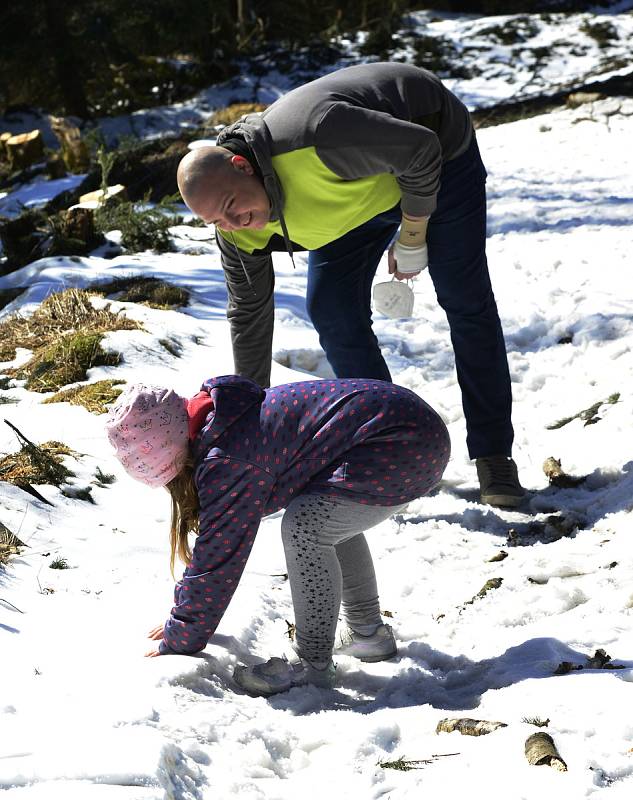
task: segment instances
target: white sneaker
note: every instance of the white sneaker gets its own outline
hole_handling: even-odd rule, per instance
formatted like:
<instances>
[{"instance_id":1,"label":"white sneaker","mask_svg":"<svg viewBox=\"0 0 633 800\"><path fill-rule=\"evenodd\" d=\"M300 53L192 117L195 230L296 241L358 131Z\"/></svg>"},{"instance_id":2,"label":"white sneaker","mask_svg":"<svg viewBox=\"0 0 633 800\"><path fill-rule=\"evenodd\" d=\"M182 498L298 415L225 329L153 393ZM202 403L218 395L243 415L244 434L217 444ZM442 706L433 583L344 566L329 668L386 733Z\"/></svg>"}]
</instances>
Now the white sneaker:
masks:
<instances>
[{"instance_id":1,"label":"white sneaker","mask_svg":"<svg viewBox=\"0 0 633 800\"><path fill-rule=\"evenodd\" d=\"M382 661L394 657L397 653L397 647L392 628L386 624L381 624L372 636L364 636L356 632L349 626L338 634L333 652L338 655L345 655L355 657L366 663Z\"/></svg>"},{"instance_id":2,"label":"white sneaker","mask_svg":"<svg viewBox=\"0 0 633 800\"><path fill-rule=\"evenodd\" d=\"M295 686L310 684L323 688L332 688L335 681L335 666L331 660L324 668L319 669L297 655L290 661L285 657L271 657L267 662L251 666L236 665L233 676L235 681L246 693L255 696L267 696L286 691Z\"/></svg>"}]
</instances>

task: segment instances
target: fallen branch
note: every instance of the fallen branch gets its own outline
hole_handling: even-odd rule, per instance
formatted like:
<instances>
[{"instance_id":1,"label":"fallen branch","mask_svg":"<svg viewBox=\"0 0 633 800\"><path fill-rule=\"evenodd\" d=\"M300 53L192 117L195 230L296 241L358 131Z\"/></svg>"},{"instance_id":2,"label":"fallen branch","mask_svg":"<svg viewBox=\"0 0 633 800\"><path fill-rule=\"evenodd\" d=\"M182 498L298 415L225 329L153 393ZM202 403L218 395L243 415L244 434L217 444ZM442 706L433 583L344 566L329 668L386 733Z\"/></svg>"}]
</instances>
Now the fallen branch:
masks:
<instances>
[{"instance_id":1,"label":"fallen branch","mask_svg":"<svg viewBox=\"0 0 633 800\"><path fill-rule=\"evenodd\" d=\"M503 582L503 578L492 578L487 581L479 592L470 600L465 602L463 608L464 608L468 605L473 604L476 600L484 598L490 591L500 588Z\"/></svg>"},{"instance_id":2,"label":"fallen branch","mask_svg":"<svg viewBox=\"0 0 633 800\"><path fill-rule=\"evenodd\" d=\"M585 669L608 669L613 670L626 669L625 665L615 664L611 663L611 658L604 649L600 648L594 652L593 656L586 658L587 662L585 665L581 665L566 661L561 662L554 672L554 675L562 675L567 674L573 671L579 671Z\"/></svg>"},{"instance_id":3,"label":"fallen branch","mask_svg":"<svg viewBox=\"0 0 633 800\"><path fill-rule=\"evenodd\" d=\"M605 400L597 402L585 409L569 417L563 418L545 427L549 430L556 430L568 424L576 419L583 421L585 427L599 422L601 418L598 414L602 406L611 405L619 403L620 393L614 393Z\"/></svg>"},{"instance_id":4,"label":"fallen branch","mask_svg":"<svg viewBox=\"0 0 633 800\"><path fill-rule=\"evenodd\" d=\"M20 609L16 607L16 606L5 599L4 598L0 598L0 602L4 603L5 605L9 606L19 613L24 614L24 612Z\"/></svg>"},{"instance_id":5,"label":"fallen branch","mask_svg":"<svg viewBox=\"0 0 633 800\"><path fill-rule=\"evenodd\" d=\"M437 725L436 730L436 734L443 732L450 733L457 730L461 735L478 736L485 735L493 732L500 728L507 727L507 723L472 719L470 718L460 718L452 719L448 718L440 721Z\"/></svg>"},{"instance_id":6,"label":"fallen branch","mask_svg":"<svg viewBox=\"0 0 633 800\"><path fill-rule=\"evenodd\" d=\"M428 765L433 763L438 759L444 757L448 757L460 755L460 753L448 753L446 754L435 754L426 759L408 760L402 757L394 761L377 762L377 765L384 769L392 769L400 771L409 771L415 769L420 769L419 764L424 765Z\"/></svg>"}]
</instances>

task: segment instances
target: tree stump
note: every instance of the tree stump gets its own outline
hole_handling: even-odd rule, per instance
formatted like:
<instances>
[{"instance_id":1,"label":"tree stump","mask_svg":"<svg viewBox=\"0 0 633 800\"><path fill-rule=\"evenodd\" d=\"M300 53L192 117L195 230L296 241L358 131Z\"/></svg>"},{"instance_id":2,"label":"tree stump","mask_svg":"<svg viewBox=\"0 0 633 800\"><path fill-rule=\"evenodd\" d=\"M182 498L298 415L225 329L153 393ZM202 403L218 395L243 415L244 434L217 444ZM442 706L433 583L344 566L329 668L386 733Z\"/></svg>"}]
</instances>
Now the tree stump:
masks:
<instances>
[{"instance_id":1,"label":"tree stump","mask_svg":"<svg viewBox=\"0 0 633 800\"><path fill-rule=\"evenodd\" d=\"M13 134L9 132L3 132L0 136L0 153L4 158L6 155L6 143L8 139L12 138Z\"/></svg>"},{"instance_id":2,"label":"tree stump","mask_svg":"<svg viewBox=\"0 0 633 800\"><path fill-rule=\"evenodd\" d=\"M11 165L12 169L22 169L31 165L43 159L44 155L44 146L42 132L36 129L28 133L14 135L6 140L5 145L9 161Z\"/></svg>"},{"instance_id":3,"label":"tree stump","mask_svg":"<svg viewBox=\"0 0 633 800\"><path fill-rule=\"evenodd\" d=\"M93 210L84 208L72 208L59 213L59 232L62 238L70 243L69 251L74 250L80 254L88 252L102 242L102 238L95 230Z\"/></svg>"},{"instance_id":4,"label":"tree stump","mask_svg":"<svg viewBox=\"0 0 633 800\"><path fill-rule=\"evenodd\" d=\"M526 758L531 765L547 765L561 772L565 772L569 769L566 764L558 752L552 738L548 733L540 732L532 735L525 741L525 754Z\"/></svg>"},{"instance_id":5,"label":"tree stump","mask_svg":"<svg viewBox=\"0 0 633 800\"><path fill-rule=\"evenodd\" d=\"M78 128L71 123L66 119L61 117L49 116L49 120L53 131L60 144L62 157L65 164L68 170L73 173L80 173L87 172L90 167L90 154L87 145L81 138L81 134Z\"/></svg>"}]
</instances>

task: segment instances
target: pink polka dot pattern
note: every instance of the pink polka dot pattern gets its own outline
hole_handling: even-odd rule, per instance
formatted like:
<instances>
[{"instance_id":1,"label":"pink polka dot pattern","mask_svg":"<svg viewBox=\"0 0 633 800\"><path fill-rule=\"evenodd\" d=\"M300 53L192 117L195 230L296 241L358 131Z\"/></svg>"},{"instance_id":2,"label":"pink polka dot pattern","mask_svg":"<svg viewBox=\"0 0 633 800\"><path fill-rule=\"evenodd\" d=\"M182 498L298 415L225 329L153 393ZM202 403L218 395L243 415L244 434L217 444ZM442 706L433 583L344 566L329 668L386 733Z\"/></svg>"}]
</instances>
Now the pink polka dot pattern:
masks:
<instances>
[{"instance_id":1,"label":"pink polka dot pattern","mask_svg":"<svg viewBox=\"0 0 633 800\"><path fill-rule=\"evenodd\" d=\"M283 508L298 494L314 491L345 496L359 503L386 506L399 505L426 494L438 483L449 459L450 443L446 427L436 412L412 391L386 382L370 379L315 380L277 386L265 391L247 379L229 375L207 380L201 389L213 399L213 408L193 442L201 510L200 533L195 543L192 561L175 589L175 604L164 632L163 652L191 653L203 649L219 622L239 582L262 517Z\"/></svg>"}]
</instances>

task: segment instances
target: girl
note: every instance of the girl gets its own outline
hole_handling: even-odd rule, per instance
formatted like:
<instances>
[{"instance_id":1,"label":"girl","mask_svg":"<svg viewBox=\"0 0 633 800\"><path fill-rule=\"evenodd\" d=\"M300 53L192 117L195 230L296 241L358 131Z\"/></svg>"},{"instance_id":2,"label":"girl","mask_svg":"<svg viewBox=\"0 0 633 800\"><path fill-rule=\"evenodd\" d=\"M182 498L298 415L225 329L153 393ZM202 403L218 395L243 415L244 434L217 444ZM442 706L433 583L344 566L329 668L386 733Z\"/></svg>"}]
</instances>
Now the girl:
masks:
<instances>
[{"instance_id":1,"label":"girl","mask_svg":"<svg viewBox=\"0 0 633 800\"><path fill-rule=\"evenodd\" d=\"M167 623L149 634L161 644L147 655L195 653L203 649L216 629L240 580L262 517L285 507L281 528L296 623L295 657L275 658L253 667L237 666L233 676L240 687L254 695L269 695L308 683L330 688L336 679L332 656L341 601L348 628L339 636L335 652L374 662L396 655L396 644L390 627L382 623L373 564L364 533L437 485L449 458L449 434L439 416L412 391L374 379L314 380L283 385L264 390L250 380L231 375L207 379L198 394L188 400L170 390L138 385L130 387L110 410L106 424L108 437L127 473L150 486L166 486L172 498L171 547L172 573L177 555L188 565L176 586L174 605ZM192 551L187 540L189 532L197 534Z\"/></svg>"}]
</instances>

